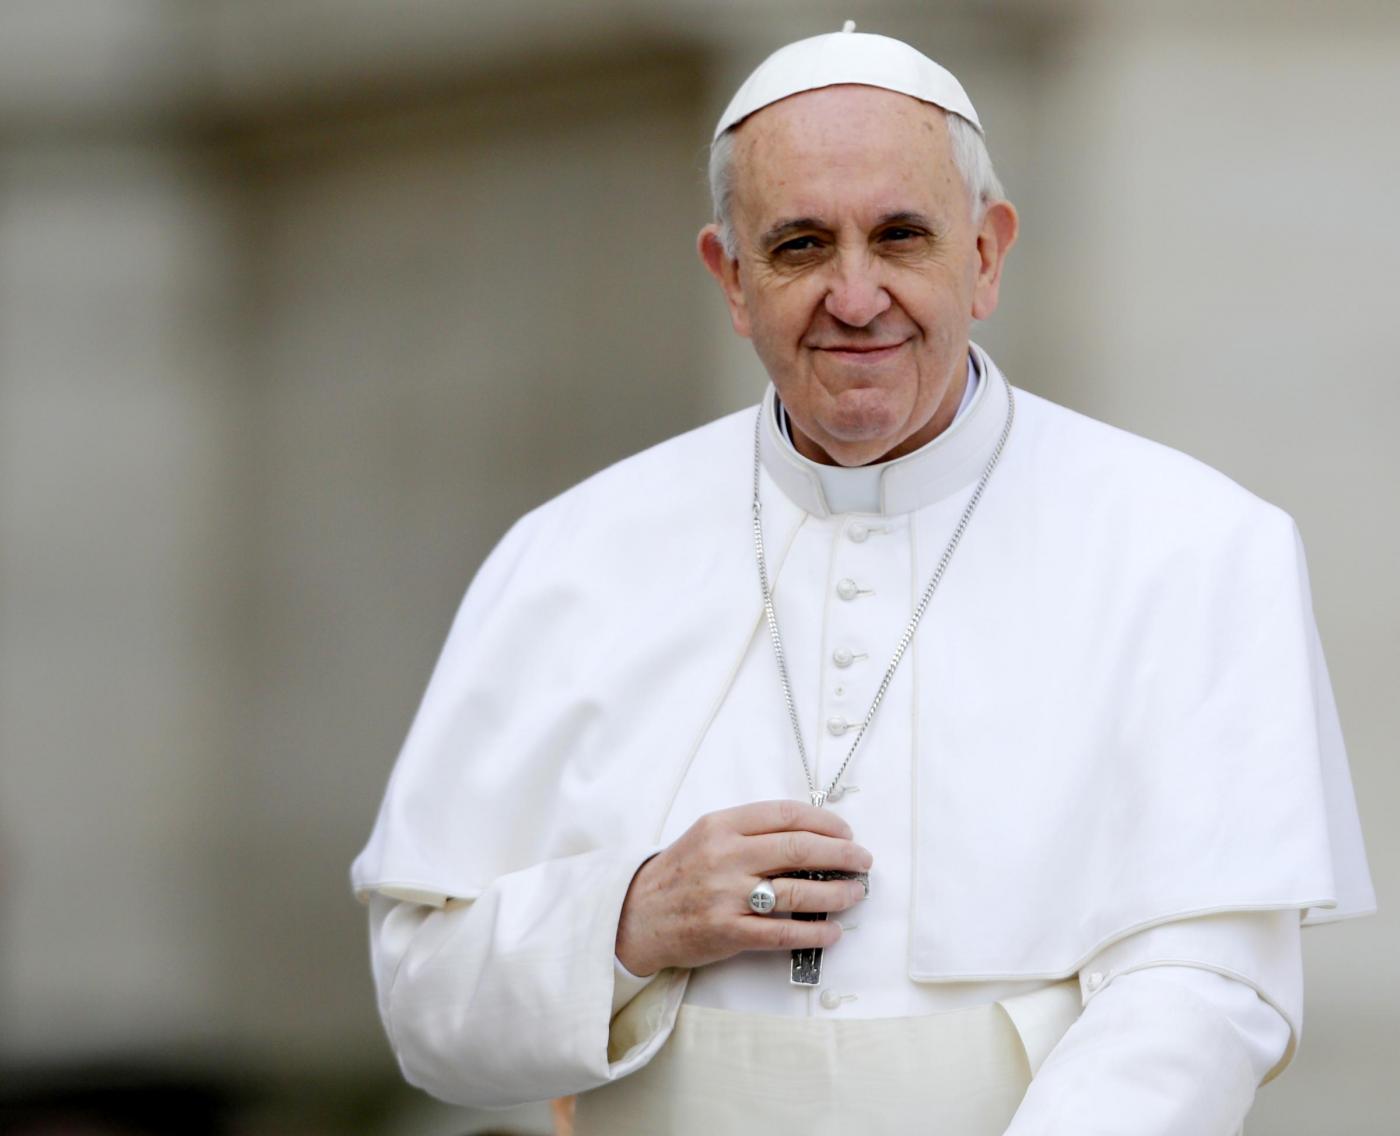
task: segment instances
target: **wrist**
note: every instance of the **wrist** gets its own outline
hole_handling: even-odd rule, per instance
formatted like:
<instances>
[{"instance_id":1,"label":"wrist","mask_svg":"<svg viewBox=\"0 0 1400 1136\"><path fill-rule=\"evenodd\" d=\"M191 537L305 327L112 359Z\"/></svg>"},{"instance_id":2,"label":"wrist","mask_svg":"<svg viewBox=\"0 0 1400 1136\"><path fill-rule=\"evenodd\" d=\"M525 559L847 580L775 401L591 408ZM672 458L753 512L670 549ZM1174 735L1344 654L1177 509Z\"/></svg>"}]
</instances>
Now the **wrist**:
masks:
<instances>
[{"instance_id":1,"label":"wrist","mask_svg":"<svg viewBox=\"0 0 1400 1136\"><path fill-rule=\"evenodd\" d=\"M638 978L649 978L665 967L665 960L657 956L659 945L649 929L645 915L641 909L644 905L642 898L646 886L642 876L652 862L650 858L639 867L623 900L615 942L615 958L630 974Z\"/></svg>"}]
</instances>

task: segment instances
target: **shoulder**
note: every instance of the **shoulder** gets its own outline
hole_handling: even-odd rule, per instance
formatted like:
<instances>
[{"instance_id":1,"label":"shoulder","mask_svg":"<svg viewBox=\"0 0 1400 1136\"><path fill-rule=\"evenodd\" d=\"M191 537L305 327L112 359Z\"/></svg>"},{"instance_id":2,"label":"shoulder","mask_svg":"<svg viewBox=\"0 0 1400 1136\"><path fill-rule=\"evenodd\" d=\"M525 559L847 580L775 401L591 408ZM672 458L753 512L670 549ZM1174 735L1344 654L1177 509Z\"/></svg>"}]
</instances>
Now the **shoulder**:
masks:
<instances>
[{"instance_id":1,"label":"shoulder","mask_svg":"<svg viewBox=\"0 0 1400 1136\"><path fill-rule=\"evenodd\" d=\"M602 555L613 561L629 552L640 554L672 543L695 539L717 519L743 518L748 511L754 408L746 408L664 441L606 467L525 514L504 537L492 556L514 560Z\"/></svg>"},{"instance_id":2,"label":"shoulder","mask_svg":"<svg viewBox=\"0 0 1400 1136\"><path fill-rule=\"evenodd\" d=\"M1179 450L1093 418L1019 389L1016 393L1019 414L1027 421L1025 459L1034 465L1038 477L1059 492L1067 492L1083 501L1104 504L1111 502L1151 509L1160 522L1187 517L1251 519L1292 524L1286 513L1207 464Z\"/></svg>"},{"instance_id":3,"label":"shoulder","mask_svg":"<svg viewBox=\"0 0 1400 1136\"><path fill-rule=\"evenodd\" d=\"M560 513L575 509L628 510L654 508L666 509L714 491L728 489L735 480L736 466L741 480L748 473L756 408L746 408L664 441L606 467L540 507L545 513Z\"/></svg>"},{"instance_id":4,"label":"shoulder","mask_svg":"<svg viewBox=\"0 0 1400 1136\"><path fill-rule=\"evenodd\" d=\"M1162 587L1187 586L1187 581L1236 580L1242 588L1251 579L1295 577L1302 568L1302 543L1292 516L1195 457L1018 390L1015 403L1021 435L1004 458L1018 471L1014 509L1019 523L1042 535L1044 548L1066 564L1106 566L1125 588L1149 579Z\"/></svg>"}]
</instances>

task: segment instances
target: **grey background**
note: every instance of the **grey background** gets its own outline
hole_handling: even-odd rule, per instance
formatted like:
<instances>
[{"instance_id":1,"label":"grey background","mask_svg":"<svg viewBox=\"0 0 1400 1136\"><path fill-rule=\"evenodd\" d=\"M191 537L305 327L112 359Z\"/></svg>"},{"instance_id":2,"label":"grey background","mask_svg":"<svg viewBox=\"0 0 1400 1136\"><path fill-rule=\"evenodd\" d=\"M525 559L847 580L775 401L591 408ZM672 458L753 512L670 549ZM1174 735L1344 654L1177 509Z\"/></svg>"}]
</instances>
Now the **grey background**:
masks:
<instances>
[{"instance_id":1,"label":"grey background","mask_svg":"<svg viewBox=\"0 0 1400 1136\"><path fill-rule=\"evenodd\" d=\"M1397 353L1400 9L1389 3L852 3L272 0L8 0L0 6L0 1063L17 1075L115 1061L273 1087L240 1131L461 1131L476 1119L401 1095L373 1008L362 919L346 879L456 603L480 560L514 516L611 460L758 398L763 375L693 256L694 231L707 219L701 167L711 124L739 79L775 45L858 18L861 28L905 37L959 73L987 125L994 158L1024 221L997 316L977 333L1015 383L1194 454L1293 513L1302 529L1383 912L1376 919L1308 932L1309 1019L1295 1066L1261 1094L1250 1136L1385 1133L1396 1129L1397 914L1387 901L1400 853L1394 827L1397 648Z\"/></svg>"}]
</instances>

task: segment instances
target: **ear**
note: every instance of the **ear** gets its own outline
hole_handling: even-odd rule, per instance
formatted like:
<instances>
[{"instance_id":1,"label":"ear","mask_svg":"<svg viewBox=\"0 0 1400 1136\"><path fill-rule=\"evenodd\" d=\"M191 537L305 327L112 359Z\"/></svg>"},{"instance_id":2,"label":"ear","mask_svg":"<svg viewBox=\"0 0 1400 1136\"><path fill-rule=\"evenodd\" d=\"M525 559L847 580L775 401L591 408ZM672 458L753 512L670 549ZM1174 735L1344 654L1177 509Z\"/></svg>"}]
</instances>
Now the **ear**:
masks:
<instances>
[{"instance_id":1,"label":"ear","mask_svg":"<svg viewBox=\"0 0 1400 1136\"><path fill-rule=\"evenodd\" d=\"M986 210L977 236L978 270L971 313L974 319L983 320L991 316L998 306L1001 272L1007 254L1017 238L1019 221L1015 208L1007 200L990 203Z\"/></svg>"},{"instance_id":2,"label":"ear","mask_svg":"<svg viewBox=\"0 0 1400 1136\"><path fill-rule=\"evenodd\" d=\"M700 231L697 241L697 249L702 263L720 285L730 312L732 325L737 334L746 338L751 334L746 304L739 278L739 266L737 258L730 257L724 248L718 224L710 223Z\"/></svg>"}]
</instances>

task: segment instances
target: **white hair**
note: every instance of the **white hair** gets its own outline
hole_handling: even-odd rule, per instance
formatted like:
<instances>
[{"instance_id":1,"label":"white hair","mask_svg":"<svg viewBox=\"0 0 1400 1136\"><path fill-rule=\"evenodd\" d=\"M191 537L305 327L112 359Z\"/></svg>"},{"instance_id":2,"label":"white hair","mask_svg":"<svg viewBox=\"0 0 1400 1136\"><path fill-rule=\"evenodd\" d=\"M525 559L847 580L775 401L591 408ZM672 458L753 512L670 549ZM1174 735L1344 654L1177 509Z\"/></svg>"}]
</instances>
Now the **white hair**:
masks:
<instances>
[{"instance_id":1,"label":"white hair","mask_svg":"<svg viewBox=\"0 0 1400 1136\"><path fill-rule=\"evenodd\" d=\"M955 113L945 112L953 159L969 192L974 223L979 223L988 205L1005 199L1005 192L994 170L989 152L981 132L963 117ZM731 220L731 210L734 186L733 154L736 125L715 139L710 148L708 176L715 220L719 227L721 242L729 257L737 256L737 243Z\"/></svg>"}]
</instances>

